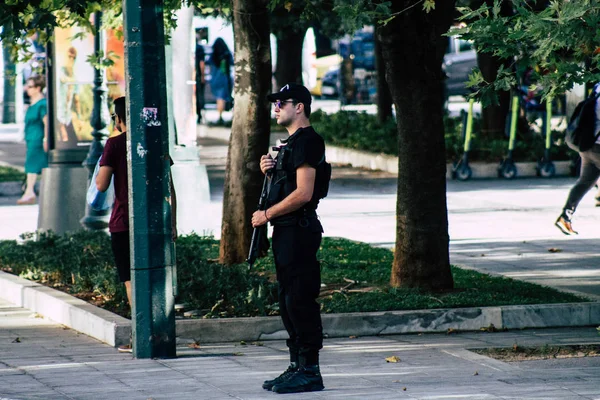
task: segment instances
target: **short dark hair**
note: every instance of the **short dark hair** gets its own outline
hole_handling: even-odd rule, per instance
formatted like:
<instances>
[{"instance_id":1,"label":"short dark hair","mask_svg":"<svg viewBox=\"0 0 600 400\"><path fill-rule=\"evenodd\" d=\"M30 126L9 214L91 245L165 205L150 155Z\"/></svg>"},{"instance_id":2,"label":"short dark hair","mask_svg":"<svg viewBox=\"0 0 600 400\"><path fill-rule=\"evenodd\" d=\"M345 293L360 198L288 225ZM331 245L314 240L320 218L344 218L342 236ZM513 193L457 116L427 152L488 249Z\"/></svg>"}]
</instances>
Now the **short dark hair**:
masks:
<instances>
[{"instance_id":1,"label":"short dark hair","mask_svg":"<svg viewBox=\"0 0 600 400\"><path fill-rule=\"evenodd\" d=\"M125 125L127 124L126 115L126 99L123 95L122 97L115 98L113 102L114 104L114 112Z\"/></svg>"},{"instance_id":2,"label":"short dark hair","mask_svg":"<svg viewBox=\"0 0 600 400\"><path fill-rule=\"evenodd\" d=\"M35 87L39 87L41 91L42 90L44 89L46 85L44 77L39 75L34 75L29 78L28 81L31 81Z\"/></svg>"},{"instance_id":3,"label":"short dark hair","mask_svg":"<svg viewBox=\"0 0 600 400\"><path fill-rule=\"evenodd\" d=\"M304 105L304 113L307 118L309 118L311 114L311 105L309 104L307 104L301 101L296 99L292 99L292 103L294 106L301 103Z\"/></svg>"}]
</instances>

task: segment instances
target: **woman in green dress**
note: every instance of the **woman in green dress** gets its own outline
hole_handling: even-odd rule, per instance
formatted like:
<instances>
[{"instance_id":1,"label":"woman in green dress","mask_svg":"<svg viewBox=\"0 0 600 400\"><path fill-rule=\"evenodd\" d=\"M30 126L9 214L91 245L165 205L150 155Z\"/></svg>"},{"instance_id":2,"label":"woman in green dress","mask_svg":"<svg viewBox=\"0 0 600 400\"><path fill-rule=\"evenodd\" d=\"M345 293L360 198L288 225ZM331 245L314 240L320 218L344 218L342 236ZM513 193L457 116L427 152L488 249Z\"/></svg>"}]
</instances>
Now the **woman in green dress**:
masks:
<instances>
[{"instance_id":1,"label":"woman in green dress","mask_svg":"<svg viewBox=\"0 0 600 400\"><path fill-rule=\"evenodd\" d=\"M47 167L48 161L46 139L47 115L47 107L43 92L45 85L45 81L43 77L39 76L34 76L27 80L26 90L31 100L31 104L28 108L25 117L25 139L27 147L25 166L25 171L27 175L26 189L23 195L17 202L17 204L35 204L37 200L34 188L37 178L41 173L43 168Z\"/></svg>"}]
</instances>

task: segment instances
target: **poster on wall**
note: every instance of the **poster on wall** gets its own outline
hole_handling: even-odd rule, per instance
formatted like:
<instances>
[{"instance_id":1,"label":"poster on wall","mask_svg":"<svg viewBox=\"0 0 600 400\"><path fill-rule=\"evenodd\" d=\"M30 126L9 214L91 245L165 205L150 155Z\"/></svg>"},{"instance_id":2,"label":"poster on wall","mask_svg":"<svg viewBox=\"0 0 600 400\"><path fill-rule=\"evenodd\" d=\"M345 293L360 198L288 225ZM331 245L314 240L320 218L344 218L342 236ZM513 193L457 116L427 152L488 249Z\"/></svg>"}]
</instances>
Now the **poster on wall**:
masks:
<instances>
[{"instance_id":1,"label":"poster on wall","mask_svg":"<svg viewBox=\"0 0 600 400\"><path fill-rule=\"evenodd\" d=\"M108 58L112 60L114 64L106 69L106 79L108 83L108 94L107 98L109 105L109 109L112 110L113 106L113 100L117 98L125 95L126 82L125 81L124 48L124 43L123 39L117 36L116 32L109 30L106 36L107 37L106 50Z\"/></svg>"},{"instance_id":2,"label":"poster on wall","mask_svg":"<svg viewBox=\"0 0 600 400\"><path fill-rule=\"evenodd\" d=\"M93 107L94 68L88 61L89 57L94 54L94 36L77 27L61 29L55 29L54 61L55 122L55 145L56 149L74 148L88 144L92 139L92 127L90 123ZM109 110L112 110L112 102L114 98L124 95L125 89L123 55L123 42L115 37L112 31L107 33L107 53L116 64L106 69L106 74L108 91L107 100ZM108 125L108 132L112 132L112 125Z\"/></svg>"}]
</instances>

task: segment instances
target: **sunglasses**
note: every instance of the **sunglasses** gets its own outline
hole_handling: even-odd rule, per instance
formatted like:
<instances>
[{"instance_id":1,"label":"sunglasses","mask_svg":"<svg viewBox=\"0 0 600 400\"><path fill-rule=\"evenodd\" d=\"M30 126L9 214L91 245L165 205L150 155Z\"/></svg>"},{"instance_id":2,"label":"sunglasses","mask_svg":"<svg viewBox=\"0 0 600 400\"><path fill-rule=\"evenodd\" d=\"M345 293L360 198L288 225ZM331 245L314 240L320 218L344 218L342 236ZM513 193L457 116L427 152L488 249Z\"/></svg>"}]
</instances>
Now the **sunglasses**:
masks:
<instances>
[{"instance_id":1,"label":"sunglasses","mask_svg":"<svg viewBox=\"0 0 600 400\"><path fill-rule=\"evenodd\" d=\"M289 100L281 101L283 100L278 100L274 102L274 104L276 108L280 108L287 103L292 103L295 101L293 100Z\"/></svg>"}]
</instances>

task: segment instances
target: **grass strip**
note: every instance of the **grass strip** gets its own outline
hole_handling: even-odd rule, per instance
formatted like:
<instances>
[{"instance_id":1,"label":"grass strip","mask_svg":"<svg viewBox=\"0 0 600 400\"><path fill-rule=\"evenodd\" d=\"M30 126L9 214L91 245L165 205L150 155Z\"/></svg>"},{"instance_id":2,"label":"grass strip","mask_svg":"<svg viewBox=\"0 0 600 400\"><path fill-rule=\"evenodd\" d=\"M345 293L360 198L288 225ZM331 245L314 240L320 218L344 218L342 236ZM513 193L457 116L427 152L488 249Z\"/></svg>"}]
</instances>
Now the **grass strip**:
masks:
<instances>
[{"instance_id":1,"label":"grass strip","mask_svg":"<svg viewBox=\"0 0 600 400\"><path fill-rule=\"evenodd\" d=\"M584 302L588 299L547 287L502 277L493 276L451 266L455 285L453 290L432 293L417 289L393 288L389 284L394 253L387 249L373 247L367 244L338 238L324 238L319 254L322 271L322 290L318 300L324 313L362 312L533 304ZM125 316L128 312L123 285L119 283L114 269L109 236L101 232L81 231L73 234L57 235L52 233L24 235L23 241L0 241L0 269L62 290ZM179 302L185 304L187 309L198 310L198 316L206 318L278 315L277 287L272 255L258 260L253 271L249 273L245 264L225 266L218 263L219 241L211 237L203 237L194 234L179 237L176 245Z\"/></svg>"}]
</instances>

